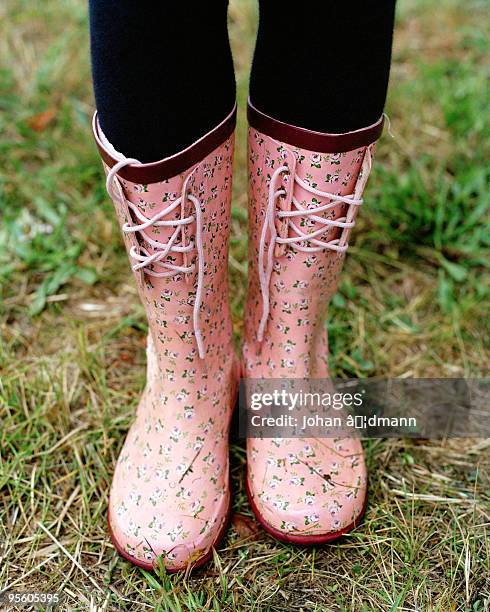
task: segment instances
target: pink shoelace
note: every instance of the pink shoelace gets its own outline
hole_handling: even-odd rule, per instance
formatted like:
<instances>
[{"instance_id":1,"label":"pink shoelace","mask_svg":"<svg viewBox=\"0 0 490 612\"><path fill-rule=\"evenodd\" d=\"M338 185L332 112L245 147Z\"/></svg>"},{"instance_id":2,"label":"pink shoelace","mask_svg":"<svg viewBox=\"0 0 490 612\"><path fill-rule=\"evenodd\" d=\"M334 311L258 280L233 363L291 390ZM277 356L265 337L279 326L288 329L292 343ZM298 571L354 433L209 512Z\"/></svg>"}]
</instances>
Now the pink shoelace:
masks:
<instances>
[{"instance_id":1,"label":"pink shoelace","mask_svg":"<svg viewBox=\"0 0 490 612\"><path fill-rule=\"evenodd\" d=\"M165 208L150 218L146 218L134 204L124 198L127 205L141 223L133 225L127 223L123 225L122 231L126 233L139 233L144 240L155 250L150 254L143 246L130 248L130 255L132 259L139 262L131 266L134 271L143 269L147 275L155 277L170 277L180 274L192 273L196 268L196 263L186 266L179 266L164 260L172 253L187 253L196 248L197 254L197 285L193 311L193 326L200 359L204 359L205 353L200 324L200 309L202 298L204 274L204 253L202 241L202 221L201 202L194 196L186 192L186 184L195 169L190 172L185 181L182 195ZM119 200L119 196L115 193L113 186L115 181L119 182L120 192L122 198L124 193L117 174L124 166L141 163L133 158L124 158L113 166L107 174L106 185L107 192L112 199ZM166 243L159 242L147 235L145 231L150 227L174 227L174 231ZM164 218L184 203L186 197L194 206L195 214L180 219L164 220ZM188 245L184 246L182 240L183 227L196 222L195 243L191 240ZM160 273L154 270L160 268Z\"/></svg>"},{"instance_id":2,"label":"pink shoelace","mask_svg":"<svg viewBox=\"0 0 490 612\"><path fill-rule=\"evenodd\" d=\"M276 210L276 201L278 197L286 195L286 190L277 188L277 183L281 174L291 172L286 164L277 168L272 175L270 181L268 202L260 239L259 250L259 276L263 306L262 316L260 321L257 335L258 341L262 342L270 311L270 285L274 261L274 250L276 244L285 244L296 250L309 253L331 250L342 253L348 249L348 231L356 225L354 221L358 207L363 204L363 200L357 192L357 186L354 193L343 196L321 191L310 186L295 173L293 181L309 193L331 201L329 203L310 209L304 208L292 193L292 203L295 209L290 211ZM347 215L336 220L327 219L317 214L333 208L342 203L348 204ZM322 226L309 233L302 230L294 221L294 217L307 217ZM287 218L289 231L294 236L283 238L278 235L276 227L276 218L281 219ZM341 237L327 241L321 239L324 234L328 232L331 227L343 228ZM367 148L361 172L369 173L372 161L370 148ZM266 246L268 230L270 235L268 246ZM307 246L302 243L307 243L313 246Z\"/></svg>"}]
</instances>

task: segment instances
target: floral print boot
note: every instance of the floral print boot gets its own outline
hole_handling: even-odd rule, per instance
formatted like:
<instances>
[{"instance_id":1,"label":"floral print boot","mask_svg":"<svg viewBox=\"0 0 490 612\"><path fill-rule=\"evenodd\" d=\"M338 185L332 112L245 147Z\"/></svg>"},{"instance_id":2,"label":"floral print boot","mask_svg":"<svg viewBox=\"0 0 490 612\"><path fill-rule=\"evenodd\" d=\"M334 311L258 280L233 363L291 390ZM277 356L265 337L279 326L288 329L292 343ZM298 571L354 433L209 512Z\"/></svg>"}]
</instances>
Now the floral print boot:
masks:
<instances>
[{"instance_id":1,"label":"floral print boot","mask_svg":"<svg viewBox=\"0 0 490 612\"><path fill-rule=\"evenodd\" d=\"M117 462L109 500L109 527L115 547L122 556L142 567L152 569L159 558L170 572L205 563L226 527L230 506L228 454L228 434L231 414L234 407L239 372L232 342L232 328L228 301L227 268L235 115L234 110L219 126L181 153L155 163L141 164L116 152L103 135L95 113L93 129L107 177L107 189L114 203L141 300L145 308L149 327L147 381L136 415Z\"/></svg>"},{"instance_id":2,"label":"floral print boot","mask_svg":"<svg viewBox=\"0 0 490 612\"><path fill-rule=\"evenodd\" d=\"M341 135L322 134L287 125L260 112L249 103L249 281L243 350L243 373L247 379L280 378L296 379L329 378L327 334L324 322L325 310L336 289L350 235L370 171L376 141L382 132L383 120L365 129ZM359 439L276 438L272 439L247 439L247 491L255 514L266 530L280 540L302 544L314 544L333 540L357 525L363 513L366 500L367 478L362 446Z\"/></svg>"}]
</instances>

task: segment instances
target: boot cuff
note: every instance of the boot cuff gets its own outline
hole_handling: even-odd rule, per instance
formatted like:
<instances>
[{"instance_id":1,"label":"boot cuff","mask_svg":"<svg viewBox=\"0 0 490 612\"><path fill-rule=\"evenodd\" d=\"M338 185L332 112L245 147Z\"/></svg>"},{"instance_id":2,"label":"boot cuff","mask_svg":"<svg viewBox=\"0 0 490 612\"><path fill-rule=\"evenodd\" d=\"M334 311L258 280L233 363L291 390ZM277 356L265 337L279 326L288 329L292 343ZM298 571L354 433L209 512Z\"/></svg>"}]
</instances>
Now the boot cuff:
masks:
<instances>
[{"instance_id":1,"label":"boot cuff","mask_svg":"<svg viewBox=\"0 0 490 612\"><path fill-rule=\"evenodd\" d=\"M216 127L185 149L171 156L155 162L140 164L130 164L121 169L118 175L124 179L139 184L149 184L163 181L178 175L198 163L223 143L233 133L236 123L236 104L229 115ZM118 162L114 149L108 146L100 128L96 111L93 116L92 127L95 140L101 156L106 165L110 168Z\"/></svg>"},{"instance_id":2,"label":"boot cuff","mask_svg":"<svg viewBox=\"0 0 490 612\"><path fill-rule=\"evenodd\" d=\"M249 125L264 134L278 141L303 149L320 153L338 153L350 151L360 147L367 146L378 140L383 130L384 118L383 116L375 123L365 128L341 134L333 134L318 132L291 125L273 118L255 108L249 98L248 105L248 117Z\"/></svg>"}]
</instances>

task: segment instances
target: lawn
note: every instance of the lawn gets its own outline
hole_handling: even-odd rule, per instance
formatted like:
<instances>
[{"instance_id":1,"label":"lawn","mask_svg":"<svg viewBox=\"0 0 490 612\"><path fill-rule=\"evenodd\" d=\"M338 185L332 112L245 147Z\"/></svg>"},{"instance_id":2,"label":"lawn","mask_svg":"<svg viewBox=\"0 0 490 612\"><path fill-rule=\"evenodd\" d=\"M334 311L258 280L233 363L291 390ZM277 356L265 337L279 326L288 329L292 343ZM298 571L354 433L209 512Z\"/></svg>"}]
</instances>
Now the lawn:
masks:
<instances>
[{"instance_id":1,"label":"lawn","mask_svg":"<svg viewBox=\"0 0 490 612\"><path fill-rule=\"evenodd\" d=\"M421 610L482 612L490 609L490 440L370 440L366 444L370 473L369 504L363 525L330 546L307 549L281 544L264 534L253 520L244 489L245 452L243 442L234 443L231 450L235 514L228 534L208 566L190 575L150 574L117 557L106 529L107 497L115 461L144 384L146 323L132 280L90 130L93 103L88 56L87 14L84 0L2 0L0 10L0 590L64 592L62 609L171 610ZM489 345L490 58L490 10L486 0L400 0L388 106L392 136L385 130L339 290L334 299L327 320L335 376L488 377ZM232 309L238 347L246 285L246 102L248 71L257 19L253 0L231 0L230 27L236 65L240 108L234 194L230 268ZM325 56L330 52L326 27Z\"/></svg>"}]
</instances>

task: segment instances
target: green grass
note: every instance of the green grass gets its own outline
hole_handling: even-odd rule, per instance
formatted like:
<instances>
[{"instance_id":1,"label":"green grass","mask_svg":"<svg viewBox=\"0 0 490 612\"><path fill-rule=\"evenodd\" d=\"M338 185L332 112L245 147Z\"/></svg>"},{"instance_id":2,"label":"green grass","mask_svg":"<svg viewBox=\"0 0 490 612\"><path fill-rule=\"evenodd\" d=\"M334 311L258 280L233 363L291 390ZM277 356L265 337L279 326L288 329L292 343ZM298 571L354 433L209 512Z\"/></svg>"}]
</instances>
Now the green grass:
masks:
<instances>
[{"instance_id":1,"label":"green grass","mask_svg":"<svg viewBox=\"0 0 490 612\"><path fill-rule=\"evenodd\" d=\"M106 531L106 504L113 466L145 380L145 324L132 281L90 131L93 104L90 81L86 8L83 0L4 0L0 7L0 537L0 589L65 591L65 609L174 610L424 610L482 612L490 608L490 545L488 535L490 511L489 442L480 440L425 441L372 439L366 446L370 471L370 501L364 523L342 541L327 547L307 550L277 543L253 525L236 519L213 561L193 575L148 574L117 557ZM388 107L394 139L385 132L341 285L329 312L328 323L334 371L337 376L488 376L490 141L489 39L490 13L484 0L400 1ZM231 297L237 343L241 334L246 272L246 170L244 105L257 13L252 0L231 0L230 19L240 103L230 263ZM231 451L235 513L251 517L243 486L245 455L243 444L234 444Z\"/></svg>"}]
</instances>

